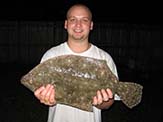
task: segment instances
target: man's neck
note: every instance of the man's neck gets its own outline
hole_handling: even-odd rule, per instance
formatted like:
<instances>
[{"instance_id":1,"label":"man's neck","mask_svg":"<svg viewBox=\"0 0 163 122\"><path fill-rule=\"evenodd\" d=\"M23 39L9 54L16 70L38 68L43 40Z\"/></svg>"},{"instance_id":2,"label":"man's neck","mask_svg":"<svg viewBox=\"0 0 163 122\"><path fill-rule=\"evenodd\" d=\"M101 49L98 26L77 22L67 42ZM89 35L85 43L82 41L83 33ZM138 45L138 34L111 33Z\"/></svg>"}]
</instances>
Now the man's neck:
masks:
<instances>
[{"instance_id":1,"label":"man's neck","mask_svg":"<svg viewBox=\"0 0 163 122\"><path fill-rule=\"evenodd\" d=\"M91 45L89 42L77 42L71 41L67 41L67 43L69 47L73 52L77 53L81 53L89 49Z\"/></svg>"}]
</instances>

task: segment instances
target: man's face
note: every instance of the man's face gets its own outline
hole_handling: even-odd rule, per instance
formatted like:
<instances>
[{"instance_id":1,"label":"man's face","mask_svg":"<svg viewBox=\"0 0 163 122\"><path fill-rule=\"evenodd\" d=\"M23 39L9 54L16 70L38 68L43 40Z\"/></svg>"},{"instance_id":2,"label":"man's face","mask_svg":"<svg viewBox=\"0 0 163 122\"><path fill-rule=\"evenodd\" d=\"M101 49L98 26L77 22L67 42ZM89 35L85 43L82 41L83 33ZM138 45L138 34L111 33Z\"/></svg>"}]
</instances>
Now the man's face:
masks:
<instances>
[{"instance_id":1,"label":"man's face","mask_svg":"<svg viewBox=\"0 0 163 122\"><path fill-rule=\"evenodd\" d=\"M65 22L65 29L67 29L69 36L69 38L76 40L83 40L88 39L88 36L91 29L92 31L93 25L93 21L92 23L91 17L89 13L85 8L81 7L77 6L79 7L75 7L71 9L69 13L66 21Z\"/></svg>"}]
</instances>

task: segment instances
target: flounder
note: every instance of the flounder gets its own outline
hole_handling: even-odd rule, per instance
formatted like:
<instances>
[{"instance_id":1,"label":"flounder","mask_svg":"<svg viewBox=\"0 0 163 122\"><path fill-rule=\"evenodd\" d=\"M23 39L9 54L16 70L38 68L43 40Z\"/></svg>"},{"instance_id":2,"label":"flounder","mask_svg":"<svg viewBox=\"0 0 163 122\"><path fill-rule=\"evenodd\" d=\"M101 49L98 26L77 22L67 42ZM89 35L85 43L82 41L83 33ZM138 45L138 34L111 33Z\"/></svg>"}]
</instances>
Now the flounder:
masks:
<instances>
[{"instance_id":1,"label":"flounder","mask_svg":"<svg viewBox=\"0 0 163 122\"><path fill-rule=\"evenodd\" d=\"M119 81L109 68L105 60L101 60L88 57L73 55L61 55L63 56L58 56L47 60L44 62L37 65L21 78L21 83L32 91L34 92L35 90L43 85L49 84L53 84L55 88L56 94L55 98L57 102L57 103L64 104L78 108L82 110L88 111L92 111L92 99L96 94L97 90L109 88L112 90L113 94L117 94L120 98L121 100L127 107L132 108L138 104L140 103L142 96L142 92L143 86L137 83L131 82L125 82Z\"/></svg>"}]
</instances>

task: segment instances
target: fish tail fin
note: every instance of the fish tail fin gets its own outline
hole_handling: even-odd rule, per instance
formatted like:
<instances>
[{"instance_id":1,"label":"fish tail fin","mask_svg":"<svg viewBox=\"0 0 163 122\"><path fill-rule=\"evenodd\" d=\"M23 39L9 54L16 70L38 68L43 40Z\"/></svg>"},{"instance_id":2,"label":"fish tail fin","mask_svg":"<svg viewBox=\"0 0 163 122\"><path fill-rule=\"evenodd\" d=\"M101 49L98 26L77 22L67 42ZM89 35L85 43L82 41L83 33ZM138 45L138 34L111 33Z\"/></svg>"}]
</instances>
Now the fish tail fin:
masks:
<instances>
[{"instance_id":1,"label":"fish tail fin","mask_svg":"<svg viewBox=\"0 0 163 122\"><path fill-rule=\"evenodd\" d=\"M132 108L141 102L142 94L142 92L143 86L139 84L130 82L122 82L120 81L118 86L117 89L117 93L121 99L122 101L127 107Z\"/></svg>"}]
</instances>

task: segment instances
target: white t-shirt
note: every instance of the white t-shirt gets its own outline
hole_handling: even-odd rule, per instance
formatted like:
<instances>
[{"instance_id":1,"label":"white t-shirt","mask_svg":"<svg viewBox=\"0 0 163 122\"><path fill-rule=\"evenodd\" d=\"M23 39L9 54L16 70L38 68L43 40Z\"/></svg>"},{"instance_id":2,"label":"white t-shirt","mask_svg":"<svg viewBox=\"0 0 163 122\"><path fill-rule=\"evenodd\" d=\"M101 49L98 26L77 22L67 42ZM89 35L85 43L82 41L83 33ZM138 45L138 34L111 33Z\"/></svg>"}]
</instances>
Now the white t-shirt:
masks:
<instances>
[{"instance_id":1,"label":"white t-shirt","mask_svg":"<svg viewBox=\"0 0 163 122\"><path fill-rule=\"evenodd\" d=\"M101 110L95 107L93 107L93 112L89 112L81 110L80 109L65 105L61 104L57 104L56 106L50 107L49 108L48 122L101 122ZM110 55L103 50L99 48L92 44L91 43L91 47L86 51L81 53L74 53L69 47L67 43L68 42L65 42L61 44L48 50L43 56L41 60L41 62L44 62L46 60L57 56L71 54L83 56L91 57L93 58L106 60L109 67L114 74L118 77L117 72L117 70L113 60ZM115 100L119 100L120 99L119 96L115 95Z\"/></svg>"}]
</instances>

